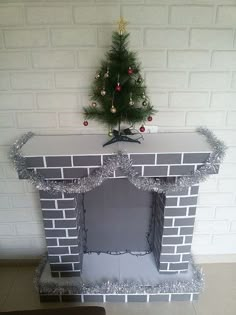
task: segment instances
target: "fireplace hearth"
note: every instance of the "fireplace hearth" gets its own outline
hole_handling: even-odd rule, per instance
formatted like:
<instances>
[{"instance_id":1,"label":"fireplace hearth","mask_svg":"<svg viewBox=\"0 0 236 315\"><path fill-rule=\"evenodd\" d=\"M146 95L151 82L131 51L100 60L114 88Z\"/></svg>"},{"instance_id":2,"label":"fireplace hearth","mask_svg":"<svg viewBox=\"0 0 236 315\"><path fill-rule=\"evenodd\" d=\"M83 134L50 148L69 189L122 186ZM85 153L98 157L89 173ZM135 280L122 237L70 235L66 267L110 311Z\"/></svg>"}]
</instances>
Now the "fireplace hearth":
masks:
<instances>
[{"instance_id":1,"label":"fireplace hearth","mask_svg":"<svg viewBox=\"0 0 236 315\"><path fill-rule=\"evenodd\" d=\"M196 299L200 288L200 281L193 292L186 291L186 286L179 284L179 291L162 292L158 285L163 282L175 283L198 282L201 276L191 260L191 249L199 185L190 186L179 191L151 192L140 191L127 180L121 169L117 169L101 186L85 194L51 193L39 190L48 255L47 262L40 272L41 278L37 280L41 286L41 301L54 300L63 301L67 300L94 301L150 301L191 300ZM179 177L192 175L208 158L212 149L202 136L196 133L164 133L156 135L146 135L144 142L140 145L129 143L119 143L103 148L104 136L93 135L63 136L36 136L28 141L22 148L23 155L26 159L28 169L32 169L49 180L60 181L72 181L77 178L86 177L100 167L112 156L122 149L132 161L133 166L141 177L151 177L174 182ZM100 283L106 281L113 283L115 278L118 283L130 282L142 284L144 289L140 291L140 287L135 292L127 290L120 293L102 289L97 285L95 292L79 288L68 292L64 287L65 282L76 287L75 282ZM60 290L45 290L49 282L57 288L64 288Z\"/></svg>"}]
</instances>

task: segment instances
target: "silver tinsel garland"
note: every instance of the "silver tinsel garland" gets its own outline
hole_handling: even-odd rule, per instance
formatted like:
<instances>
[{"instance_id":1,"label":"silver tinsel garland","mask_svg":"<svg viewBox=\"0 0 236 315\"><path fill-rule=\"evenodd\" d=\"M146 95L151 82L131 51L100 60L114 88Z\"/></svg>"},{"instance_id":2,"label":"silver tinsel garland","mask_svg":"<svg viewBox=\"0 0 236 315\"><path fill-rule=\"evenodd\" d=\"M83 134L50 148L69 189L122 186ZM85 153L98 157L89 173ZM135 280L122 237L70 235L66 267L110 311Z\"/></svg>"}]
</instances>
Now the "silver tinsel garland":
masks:
<instances>
[{"instance_id":1,"label":"silver tinsel garland","mask_svg":"<svg viewBox=\"0 0 236 315\"><path fill-rule=\"evenodd\" d=\"M197 128L197 132L206 137L206 140L212 148L212 152L206 162L189 176L178 177L175 182L167 182L158 178L140 177L132 166L132 160L128 158L128 155L120 152L108 159L106 163L97 170L93 172L90 176L76 179L71 182L65 181L46 180L42 175L36 174L34 170L27 169L26 160L22 155L20 150L22 147L34 134L30 132L24 135L14 143L10 150L10 157L16 170L21 178L27 179L33 185L40 190L48 191L53 193L57 192L72 193L86 193L101 185L104 181L110 177L117 168L121 168L124 174L133 185L142 190L148 191L165 192L170 190L173 191L179 191L186 187L194 185L206 180L209 174L215 173L223 159L226 149L225 144L214 135L208 128Z\"/></svg>"},{"instance_id":2,"label":"silver tinsel garland","mask_svg":"<svg viewBox=\"0 0 236 315\"><path fill-rule=\"evenodd\" d=\"M202 271L195 264L192 259L190 262L192 269L192 279L188 281L189 280L177 280L169 281L171 280L162 281L154 285L149 285L136 281L130 281L106 280L100 282L92 283L84 283L81 278L77 278L77 283L72 285L70 282L66 283L66 279L64 284L59 284L53 281L41 281L40 279L44 268L47 262L47 255L42 260L37 269L35 274L34 283L36 288L40 294L50 294L54 295L63 294L129 294L147 294L170 293L199 293L203 289L204 283L204 276Z\"/></svg>"}]
</instances>

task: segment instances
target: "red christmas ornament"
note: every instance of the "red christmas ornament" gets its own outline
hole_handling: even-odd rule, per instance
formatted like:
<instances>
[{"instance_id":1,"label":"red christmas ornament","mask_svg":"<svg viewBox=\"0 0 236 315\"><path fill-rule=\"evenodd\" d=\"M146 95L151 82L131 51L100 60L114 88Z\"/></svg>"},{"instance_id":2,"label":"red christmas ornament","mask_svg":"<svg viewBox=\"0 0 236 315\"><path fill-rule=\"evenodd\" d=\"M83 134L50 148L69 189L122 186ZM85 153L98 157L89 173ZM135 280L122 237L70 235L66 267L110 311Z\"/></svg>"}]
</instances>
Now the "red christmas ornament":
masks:
<instances>
[{"instance_id":1,"label":"red christmas ornament","mask_svg":"<svg viewBox=\"0 0 236 315\"><path fill-rule=\"evenodd\" d=\"M128 69L128 73L129 75L133 74L133 70L130 66Z\"/></svg>"},{"instance_id":2,"label":"red christmas ornament","mask_svg":"<svg viewBox=\"0 0 236 315\"><path fill-rule=\"evenodd\" d=\"M145 132L145 127L142 125L139 130L141 131L139 132Z\"/></svg>"},{"instance_id":3,"label":"red christmas ornament","mask_svg":"<svg viewBox=\"0 0 236 315\"><path fill-rule=\"evenodd\" d=\"M88 121L85 120L83 123L84 126L88 126Z\"/></svg>"},{"instance_id":4,"label":"red christmas ornament","mask_svg":"<svg viewBox=\"0 0 236 315\"><path fill-rule=\"evenodd\" d=\"M150 122L151 122L153 118L150 116L148 118L149 123Z\"/></svg>"},{"instance_id":5,"label":"red christmas ornament","mask_svg":"<svg viewBox=\"0 0 236 315\"><path fill-rule=\"evenodd\" d=\"M115 88L116 91L119 92L121 91L121 86L119 82L118 82Z\"/></svg>"}]
</instances>

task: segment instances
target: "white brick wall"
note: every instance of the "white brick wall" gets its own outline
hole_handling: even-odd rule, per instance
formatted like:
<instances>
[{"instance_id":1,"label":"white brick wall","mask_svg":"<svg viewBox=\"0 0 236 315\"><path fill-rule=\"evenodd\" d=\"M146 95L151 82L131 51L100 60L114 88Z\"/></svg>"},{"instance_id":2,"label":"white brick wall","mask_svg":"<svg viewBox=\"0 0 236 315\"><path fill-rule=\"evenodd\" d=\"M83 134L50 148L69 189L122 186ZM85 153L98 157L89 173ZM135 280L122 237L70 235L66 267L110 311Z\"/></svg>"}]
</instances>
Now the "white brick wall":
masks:
<instances>
[{"instance_id":1,"label":"white brick wall","mask_svg":"<svg viewBox=\"0 0 236 315\"><path fill-rule=\"evenodd\" d=\"M81 108L89 102L88 89L97 67L111 41L111 31L116 27L115 23L121 11L130 23L128 27L131 34L130 43L133 49L137 50L152 102L159 112L152 122L160 127L160 131L190 131L203 124L210 127L229 147L228 153L218 175L211 176L209 180L201 185L193 247L194 255L202 255L231 254L236 253L236 70L236 4L234 0L176 1L147 0L105 1L94 0L86 1L46 1L38 3L33 0L13 0L9 2L3 0L0 5L0 234L0 258L23 257L34 257L44 252L45 246L42 229L42 222L36 190L23 180L19 181L8 160L9 145L21 134L30 130L40 134L107 132L98 123L90 122L88 129L82 126Z\"/></svg>"}]
</instances>

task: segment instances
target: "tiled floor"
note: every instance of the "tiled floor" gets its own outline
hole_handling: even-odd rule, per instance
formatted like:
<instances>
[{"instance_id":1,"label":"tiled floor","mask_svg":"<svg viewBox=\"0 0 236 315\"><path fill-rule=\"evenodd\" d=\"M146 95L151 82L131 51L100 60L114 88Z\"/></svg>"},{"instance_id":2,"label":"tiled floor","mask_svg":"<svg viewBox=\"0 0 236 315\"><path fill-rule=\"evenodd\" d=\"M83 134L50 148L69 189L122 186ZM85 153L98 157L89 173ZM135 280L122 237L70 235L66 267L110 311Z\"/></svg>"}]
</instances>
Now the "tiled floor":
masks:
<instances>
[{"instance_id":1,"label":"tiled floor","mask_svg":"<svg viewBox=\"0 0 236 315\"><path fill-rule=\"evenodd\" d=\"M191 303L187 302L155 303L151 303L147 304L143 303L115 304L116 303L102 304L105 308L108 315L144 315L155 315L153 314L167 315L236 315L236 264L210 264L202 266L206 275L206 281L205 290L198 302ZM32 282L35 266L20 266L10 267L0 266L0 311L21 310L25 309L52 308L74 305L78 305L78 303L67 303L62 304L48 303L40 304L37 293L34 289Z\"/></svg>"}]
</instances>

